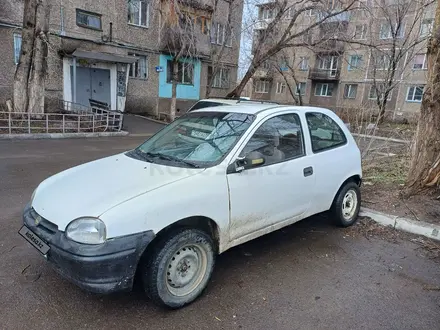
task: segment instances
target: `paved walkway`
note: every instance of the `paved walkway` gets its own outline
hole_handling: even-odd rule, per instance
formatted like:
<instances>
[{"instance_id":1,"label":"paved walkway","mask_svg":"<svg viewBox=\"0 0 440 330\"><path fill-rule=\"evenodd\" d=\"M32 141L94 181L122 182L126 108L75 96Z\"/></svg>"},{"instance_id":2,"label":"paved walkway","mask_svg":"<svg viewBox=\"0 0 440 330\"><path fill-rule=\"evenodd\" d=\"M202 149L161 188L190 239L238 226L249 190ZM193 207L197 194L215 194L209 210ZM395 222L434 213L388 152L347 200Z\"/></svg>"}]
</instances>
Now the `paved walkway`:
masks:
<instances>
[{"instance_id":1,"label":"paved walkway","mask_svg":"<svg viewBox=\"0 0 440 330\"><path fill-rule=\"evenodd\" d=\"M125 114L124 119L123 130L128 131L130 135L139 136L149 136L155 133L165 126L159 123L154 122L144 118L135 115L129 114Z\"/></svg>"}]
</instances>

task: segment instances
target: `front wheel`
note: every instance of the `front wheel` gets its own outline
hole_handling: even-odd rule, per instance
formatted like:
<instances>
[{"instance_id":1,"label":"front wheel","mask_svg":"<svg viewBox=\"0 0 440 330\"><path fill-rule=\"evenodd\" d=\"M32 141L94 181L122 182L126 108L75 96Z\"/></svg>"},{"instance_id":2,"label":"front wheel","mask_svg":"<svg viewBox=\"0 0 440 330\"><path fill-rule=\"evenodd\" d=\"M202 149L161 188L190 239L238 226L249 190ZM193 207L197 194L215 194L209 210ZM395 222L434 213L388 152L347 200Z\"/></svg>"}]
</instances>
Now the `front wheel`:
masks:
<instances>
[{"instance_id":1,"label":"front wheel","mask_svg":"<svg viewBox=\"0 0 440 330\"><path fill-rule=\"evenodd\" d=\"M356 221L358 217L360 209L361 201L361 195L359 186L354 182L348 182L341 188L336 197L333 204L332 209L332 214L336 220L337 224L343 227L347 227L353 225Z\"/></svg>"},{"instance_id":2,"label":"front wheel","mask_svg":"<svg viewBox=\"0 0 440 330\"><path fill-rule=\"evenodd\" d=\"M212 274L215 262L215 254L211 237L203 231L196 229L184 228L173 232L156 246L144 267L143 274L143 280L145 291L152 301L159 305L171 308L180 308L194 301L204 290Z\"/></svg>"}]
</instances>

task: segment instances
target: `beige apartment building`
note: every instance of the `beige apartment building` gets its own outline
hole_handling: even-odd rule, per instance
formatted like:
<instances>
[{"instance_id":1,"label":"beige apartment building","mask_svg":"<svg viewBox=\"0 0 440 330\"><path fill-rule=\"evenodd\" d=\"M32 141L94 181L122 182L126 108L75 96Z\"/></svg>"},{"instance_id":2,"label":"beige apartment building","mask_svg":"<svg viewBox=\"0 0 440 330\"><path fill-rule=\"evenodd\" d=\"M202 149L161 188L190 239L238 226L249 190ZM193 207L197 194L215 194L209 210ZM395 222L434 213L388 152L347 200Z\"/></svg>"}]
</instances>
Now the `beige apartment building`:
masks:
<instances>
[{"instance_id":1,"label":"beige apartment building","mask_svg":"<svg viewBox=\"0 0 440 330\"><path fill-rule=\"evenodd\" d=\"M88 106L91 100L103 102L112 110L154 114L169 111L172 86L170 61L175 50L167 43L168 33L176 23L185 25L184 33L195 39L191 54L182 55L179 66L179 79L177 87L177 108L183 112L198 99L205 97L209 77L212 73L213 55L223 49L223 56L214 64L220 68L212 81L212 96L225 96L235 85L237 74L243 1L235 0L231 8L232 14L228 22L228 12L230 3L225 0L180 0L176 1L158 0L95 0L91 1L71 0L48 0L51 6L45 102L46 111L57 111L61 100ZM4 107L6 100L12 99L14 73L21 54L21 32L24 0L1 0L0 17L0 106ZM230 27L229 39L226 31ZM166 12L165 19L160 13Z\"/></svg>"},{"instance_id":2,"label":"beige apartment building","mask_svg":"<svg viewBox=\"0 0 440 330\"><path fill-rule=\"evenodd\" d=\"M393 119L414 119L419 111L427 75L426 45L434 21L435 3L425 8L415 1L403 11L400 6L401 18L396 13L402 2L394 0L377 2L370 0L359 2L350 10L331 17L309 33L302 36L298 41L307 42L310 46L285 49L258 68L252 80L252 98L271 100L289 104L296 103L290 92L291 88L297 99L301 93L303 104L330 108L336 111L344 109L351 111L377 108L377 92L382 98L385 91L389 90L386 107L386 117ZM279 6L276 1L258 5L259 19L254 30L254 48L262 46L255 44L259 34L264 32L268 25L275 17ZM301 14L295 24L293 30L300 31L323 18L321 13L311 10ZM282 32L296 8L292 1L293 7L286 10L277 33ZM330 13L339 10L337 3L329 0L326 12ZM388 81L392 86L386 89ZM395 61L395 70L391 69Z\"/></svg>"}]
</instances>

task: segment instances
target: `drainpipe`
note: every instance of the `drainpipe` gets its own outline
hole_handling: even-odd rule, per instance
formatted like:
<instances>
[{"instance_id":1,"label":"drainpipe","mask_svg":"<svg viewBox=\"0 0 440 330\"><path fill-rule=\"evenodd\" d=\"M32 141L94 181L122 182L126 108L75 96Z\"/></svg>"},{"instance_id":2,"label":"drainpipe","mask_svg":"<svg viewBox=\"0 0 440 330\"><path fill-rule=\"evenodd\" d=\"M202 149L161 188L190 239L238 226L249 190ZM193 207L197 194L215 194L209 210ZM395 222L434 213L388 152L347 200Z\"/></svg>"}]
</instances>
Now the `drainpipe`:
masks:
<instances>
[{"instance_id":1,"label":"drainpipe","mask_svg":"<svg viewBox=\"0 0 440 330\"><path fill-rule=\"evenodd\" d=\"M76 57L73 57L73 78L72 76L73 82L73 86L72 91L73 89L72 102L75 103L76 103L76 70Z\"/></svg>"}]
</instances>

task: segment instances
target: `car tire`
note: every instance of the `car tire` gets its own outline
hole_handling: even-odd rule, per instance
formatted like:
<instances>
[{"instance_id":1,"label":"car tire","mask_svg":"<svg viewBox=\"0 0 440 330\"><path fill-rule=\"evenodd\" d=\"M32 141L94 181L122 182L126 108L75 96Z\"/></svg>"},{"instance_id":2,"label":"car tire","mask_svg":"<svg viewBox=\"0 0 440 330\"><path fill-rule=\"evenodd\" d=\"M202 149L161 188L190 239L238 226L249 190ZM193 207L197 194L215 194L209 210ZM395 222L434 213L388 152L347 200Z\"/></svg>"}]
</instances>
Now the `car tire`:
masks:
<instances>
[{"instance_id":1,"label":"car tire","mask_svg":"<svg viewBox=\"0 0 440 330\"><path fill-rule=\"evenodd\" d=\"M353 225L357 220L359 214L361 202L361 194L359 186L354 182L351 181L343 185L335 198L331 211L332 215L339 226L343 227L347 227Z\"/></svg>"},{"instance_id":2,"label":"car tire","mask_svg":"<svg viewBox=\"0 0 440 330\"><path fill-rule=\"evenodd\" d=\"M189 228L183 228L171 232L155 246L144 265L142 275L145 292L155 304L172 309L180 308L192 302L201 295L208 283L214 268L215 260L214 244L211 237L202 230Z\"/></svg>"}]
</instances>

